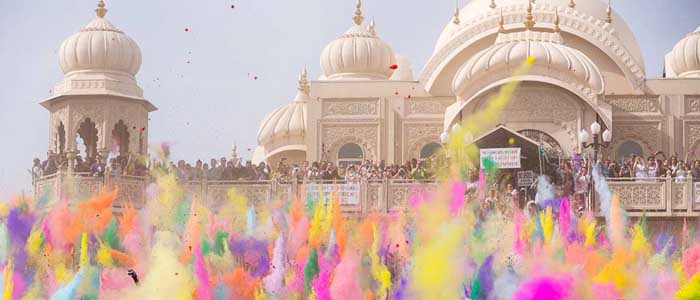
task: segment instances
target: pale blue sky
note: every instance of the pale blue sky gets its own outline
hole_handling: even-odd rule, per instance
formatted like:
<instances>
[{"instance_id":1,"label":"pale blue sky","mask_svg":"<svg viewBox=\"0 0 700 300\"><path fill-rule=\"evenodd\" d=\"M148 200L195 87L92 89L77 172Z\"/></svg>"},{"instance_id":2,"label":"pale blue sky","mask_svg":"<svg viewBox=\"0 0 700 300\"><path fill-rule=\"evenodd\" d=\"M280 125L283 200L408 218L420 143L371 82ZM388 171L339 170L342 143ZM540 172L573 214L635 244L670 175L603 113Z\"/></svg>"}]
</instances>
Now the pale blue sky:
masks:
<instances>
[{"instance_id":1,"label":"pale blue sky","mask_svg":"<svg viewBox=\"0 0 700 300\"><path fill-rule=\"evenodd\" d=\"M251 156L246 148L254 148L258 124L267 112L291 100L295 94L296 78L300 69L307 65L312 78L320 74L319 56L323 46L350 27L355 0L186 0L107 0L108 19L138 42L143 53L143 64L137 78L147 98L160 109L151 115L150 142L175 141L173 158L195 159L228 156L234 140L238 143L240 155ZM37 103L49 96L49 92L62 78L56 52L63 40L93 19L96 0L66 0L44 1L0 0L0 142L0 200L30 189L30 177L26 170L35 156L44 157L47 149L48 112ZM398 53L410 58L415 74L419 73L428 58L443 27L450 20L454 7L454 0L364 0L365 17L376 19L378 32ZM628 22L642 48L648 77L659 77L662 71L663 57L677 41L700 25L700 0L614 0L614 7Z\"/></svg>"}]
</instances>

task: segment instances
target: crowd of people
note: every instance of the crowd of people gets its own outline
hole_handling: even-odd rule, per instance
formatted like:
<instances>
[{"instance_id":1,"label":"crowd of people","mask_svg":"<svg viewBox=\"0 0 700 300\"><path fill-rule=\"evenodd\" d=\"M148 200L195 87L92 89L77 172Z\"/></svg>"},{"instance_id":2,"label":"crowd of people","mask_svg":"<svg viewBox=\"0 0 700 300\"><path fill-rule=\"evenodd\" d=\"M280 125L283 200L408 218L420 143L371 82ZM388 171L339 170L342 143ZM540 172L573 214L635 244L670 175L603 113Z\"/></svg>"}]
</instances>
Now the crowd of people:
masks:
<instances>
[{"instance_id":1,"label":"crowd of people","mask_svg":"<svg viewBox=\"0 0 700 300\"><path fill-rule=\"evenodd\" d=\"M420 161L416 159L412 159L401 165L395 164L376 163L370 160L343 163L339 165L328 161L303 162L299 164L290 164L286 158L282 158L274 169L263 161L256 165L249 160L245 161L236 157L229 159L222 157L218 159L210 159L209 164L198 159L193 165L181 159L176 163L172 161L165 165L158 161L143 161L126 156L119 156L112 158L106 164L100 157L84 159L79 154L75 159L73 171L79 174L101 177L105 175L114 176L130 175L135 176L146 176L151 168L167 169L175 173L181 181L216 180L226 181L231 180L250 181L277 180L283 182L298 181L335 181L358 182L362 180L374 181L387 179L406 180L422 180L434 178L434 173L430 168L431 160ZM43 162L35 158L30 172L34 180L61 171L68 171L69 163L65 155L51 154Z\"/></svg>"},{"instance_id":2,"label":"crowd of people","mask_svg":"<svg viewBox=\"0 0 700 300\"><path fill-rule=\"evenodd\" d=\"M119 156L109 159L108 163L98 155L95 157L83 159L82 155L76 155L73 165L73 172L80 175L95 176L103 177L106 173L110 176L121 176L125 175L140 176L147 176L149 168L147 163L137 159L132 159L132 156ZM52 175L59 171L68 171L70 162L65 154L56 154L50 153L46 160L42 161L38 158L34 158L32 167L29 171L35 180L44 176Z\"/></svg>"},{"instance_id":3,"label":"crowd of people","mask_svg":"<svg viewBox=\"0 0 700 300\"><path fill-rule=\"evenodd\" d=\"M633 178L637 179L652 178L671 178L677 182L683 182L689 180L700 180L700 160L695 160L691 163L681 159L675 154L667 158L665 154L659 151L653 155L646 158L632 154L619 163L615 161L607 160L603 163L603 176L610 178Z\"/></svg>"},{"instance_id":4,"label":"crowd of people","mask_svg":"<svg viewBox=\"0 0 700 300\"><path fill-rule=\"evenodd\" d=\"M319 180L324 181L343 180L347 182L359 182L360 180L379 181L387 179L406 180L410 179L415 180L422 180L434 178L434 173L430 169L431 160L420 161L415 159L407 160L404 165L394 164L387 164L383 161L378 163L368 160L344 163L337 166L332 162L323 161L310 163L305 161L301 164L295 164L289 165L286 159L282 158L275 169L274 178L283 181L304 181L308 180L315 181Z\"/></svg>"}]
</instances>

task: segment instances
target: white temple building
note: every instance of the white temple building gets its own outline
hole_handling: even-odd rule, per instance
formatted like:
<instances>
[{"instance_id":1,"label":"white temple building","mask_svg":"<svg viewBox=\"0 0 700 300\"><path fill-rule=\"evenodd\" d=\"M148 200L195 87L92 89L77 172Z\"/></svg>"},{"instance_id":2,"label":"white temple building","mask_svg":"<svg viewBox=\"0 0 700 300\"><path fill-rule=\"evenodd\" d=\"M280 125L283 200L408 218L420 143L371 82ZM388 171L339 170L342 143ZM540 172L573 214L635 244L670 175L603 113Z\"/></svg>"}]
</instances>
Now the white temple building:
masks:
<instances>
[{"instance_id":1,"label":"white temple building","mask_svg":"<svg viewBox=\"0 0 700 300\"><path fill-rule=\"evenodd\" d=\"M320 53L321 74L312 81L305 70L300 74L298 91L288 104L269 113L260 124L255 160L274 164L284 156L292 162L323 160L346 162L364 159L396 164L412 158L426 158L441 146L441 134L480 109L503 84L514 81L523 82L496 124L546 145L548 149L566 158L580 149L579 132L596 121L614 134L613 143L606 151L614 158L633 152L646 155L659 151L683 153L690 148L700 148L700 28L668 48L664 78L646 79L644 62L633 32L609 4L596 0L472 0L448 21L419 77L414 79L411 64L379 36L380 29L374 21L365 22L360 1L349 21L350 28L328 44ZM40 103L50 112L49 152L65 155L69 161L83 148L86 160L118 149L120 155L146 153L148 142L148 114L157 109L144 96L135 78L141 64L141 53L137 43L107 20L104 2L99 0L95 19L64 41L59 50L59 60L65 78L54 87L52 96ZM529 55L536 59L533 67L525 74L514 76L513 72ZM75 136L83 139L79 146Z\"/></svg>"},{"instance_id":2,"label":"white temple building","mask_svg":"<svg viewBox=\"0 0 700 300\"><path fill-rule=\"evenodd\" d=\"M49 131L49 153L65 154L70 163L79 152L79 148L83 148L85 160L99 156L106 158L109 152L116 148L119 155L138 154L143 155L147 153L148 143L148 114L157 108L143 97L143 91L134 78L141 66L141 52L137 43L105 18L107 12L104 1L100 0L96 11L96 17L79 31L64 40L59 49L59 62L65 78L55 86L51 97L40 103L50 112ZM77 145L76 136L82 140L82 145Z\"/></svg>"},{"instance_id":3,"label":"white temple building","mask_svg":"<svg viewBox=\"0 0 700 300\"><path fill-rule=\"evenodd\" d=\"M323 160L343 162L365 159L395 163L431 155L441 144L441 134L483 107L491 96L505 83L516 81L523 82L496 123L544 145L562 157L569 157L573 151L581 151L579 132L596 122L613 134L612 144L605 152L615 159L630 153L649 155L659 150L669 153L684 153L690 148L700 148L700 28L677 43L666 57L664 78L653 79L647 78L640 48L631 29L608 3L592 0L474 0L456 12L437 40L433 53L418 78L413 78L410 63L380 38L380 27L373 21L365 22L359 0L350 28L328 44L321 53L322 74L315 80L309 80L306 71L301 73L297 94L290 103L269 113L260 125L255 160L274 164L284 156L292 162ZM525 74L514 76L513 72L529 55L536 59L533 67Z\"/></svg>"}]
</instances>

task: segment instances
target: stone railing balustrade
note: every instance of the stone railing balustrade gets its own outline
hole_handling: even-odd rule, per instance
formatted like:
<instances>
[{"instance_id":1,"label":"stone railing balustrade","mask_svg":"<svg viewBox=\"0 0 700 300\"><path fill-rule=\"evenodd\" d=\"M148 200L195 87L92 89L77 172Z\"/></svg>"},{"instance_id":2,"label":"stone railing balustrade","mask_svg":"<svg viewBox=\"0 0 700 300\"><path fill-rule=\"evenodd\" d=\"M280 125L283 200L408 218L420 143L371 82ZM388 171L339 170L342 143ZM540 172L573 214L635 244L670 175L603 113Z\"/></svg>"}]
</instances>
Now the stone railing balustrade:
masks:
<instances>
[{"instance_id":1,"label":"stone railing balustrade","mask_svg":"<svg viewBox=\"0 0 700 300\"><path fill-rule=\"evenodd\" d=\"M295 182L258 181L189 181L183 184L186 197L193 197L215 209L227 201L229 190L233 188L255 205L266 203L277 200L290 201L295 195L304 202L308 193L329 192L334 191L339 193L343 212L347 214L360 214L372 212L392 212L407 209L410 195L437 190L437 183L429 181L398 180L364 181L354 184L338 182L313 182L305 185ZM652 217L691 217L700 216L700 184L689 181L677 182L669 178L649 178L637 180L613 180L609 182L610 189L617 195L621 205L629 216L641 216L643 212ZM145 205L147 187L152 181L151 177L118 176L93 177L88 174L59 172L34 181L34 196L38 199L50 199L61 195L73 203L90 197L106 187L119 186L119 191L115 207L118 212L124 202L139 209ZM600 206L596 197L596 208Z\"/></svg>"}]
</instances>

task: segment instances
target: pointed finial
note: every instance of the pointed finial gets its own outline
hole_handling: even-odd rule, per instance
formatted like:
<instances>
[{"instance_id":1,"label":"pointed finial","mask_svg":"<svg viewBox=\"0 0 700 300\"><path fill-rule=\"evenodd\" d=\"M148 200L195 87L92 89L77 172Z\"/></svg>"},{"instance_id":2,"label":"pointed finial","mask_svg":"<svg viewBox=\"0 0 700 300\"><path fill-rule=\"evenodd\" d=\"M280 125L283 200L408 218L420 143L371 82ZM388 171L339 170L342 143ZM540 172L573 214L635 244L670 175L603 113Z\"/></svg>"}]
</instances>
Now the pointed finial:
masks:
<instances>
[{"instance_id":1,"label":"pointed finial","mask_svg":"<svg viewBox=\"0 0 700 300\"><path fill-rule=\"evenodd\" d=\"M357 0L356 2L356 6L355 15L353 16L353 20L356 25L361 25L364 19L361 8L362 4L361 5L361 0Z\"/></svg>"},{"instance_id":2,"label":"pointed finial","mask_svg":"<svg viewBox=\"0 0 700 300\"><path fill-rule=\"evenodd\" d=\"M524 23L526 31L527 30L531 30L535 27L534 26L536 23L532 14L532 4L531 0L527 0L528 2L527 10L527 14Z\"/></svg>"},{"instance_id":3,"label":"pointed finial","mask_svg":"<svg viewBox=\"0 0 700 300\"><path fill-rule=\"evenodd\" d=\"M458 25L462 22L461 21L459 17L460 13L460 9L457 0L456 3L455 10L452 22L457 25Z\"/></svg>"},{"instance_id":4,"label":"pointed finial","mask_svg":"<svg viewBox=\"0 0 700 300\"><path fill-rule=\"evenodd\" d=\"M560 20L558 12L558 9L555 8L554 28L553 31L556 33L560 32L560 28L559 26Z\"/></svg>"},{"instance_id":5,"label":"pointed finial","mask_svg":"<svg viewBox=\"0 0 700 300\"><path fill-rule=\"evenodd\" d=\"M374 19L372 18L368 27L368 31L373 35L376 35L376 23Z\"/></svg>"},{"instance_id":6,"label":"pointed finial","mask_svg":"<svg viewBox=\"0 0 700 300\"><path fill-rule=\"evenodd\" d=\"M612 23L612 13L611 0L608 0L608 4L606 12L607 13L606 22L608 23Z\"/></svg>"},{"instance_id":7,"label":"pointed finial","mask_svg":"<svg viewBox=\"0 0 700 300\"><path fill-rule=\"evenodd\" d=\"M505 31L504 26L505 22L503 14L503 10L501 7L500 11L499 24L499 28L498 32L500 33L504 33Z\"/></svg>"},{"instance_id":8,"label":"pointed finial","mask_svg":"<svg viewBox=\"0 0 700 300\"><path fill-rule=\"evenodd\" d=\"M105 8L105 4L103 0L99 0L97 6L97 7L95 10L97 17L102 18L106 15L107 9Z\"/></svg>"},{"instance_id":9,"label":"pointed finial","mask_svg":"<svg viewBox=\"0 0 700 300\"><path fill-rule=\"evenodd\" d=\"M573 7L574 9L576 5L575 0L570 0L570 2L568 6L573 9Z\"/></svg>"},{"instance_id":10,"label":"pointed finial","mask_svg":"<svg viewBox=\"0 0 700 300\"><path fill-rule=\"evenodd\" d=\"M301 92L308 94L310 89L309 83L307 70L305 66L299 75L298 84L298 90Z\"/></svg>"},{"instance_id":11,"label":"pointed finial","mask_svg":"<svg viewBox=\"0 0 700 300\"><path fill-rule=\"evenodd\" d=\"M491 0L491 3L489 7L493 9L495 9L497 7L495 1L496 0Z\"/></svg>"}]
</instances>

